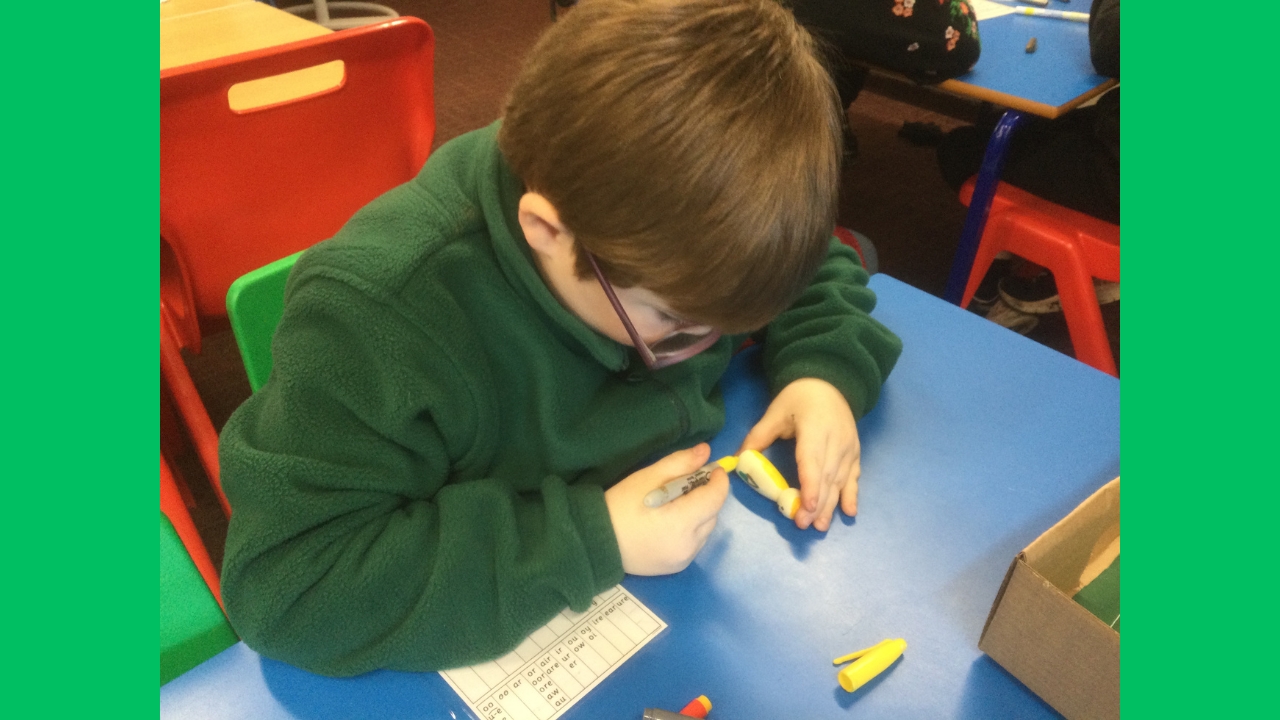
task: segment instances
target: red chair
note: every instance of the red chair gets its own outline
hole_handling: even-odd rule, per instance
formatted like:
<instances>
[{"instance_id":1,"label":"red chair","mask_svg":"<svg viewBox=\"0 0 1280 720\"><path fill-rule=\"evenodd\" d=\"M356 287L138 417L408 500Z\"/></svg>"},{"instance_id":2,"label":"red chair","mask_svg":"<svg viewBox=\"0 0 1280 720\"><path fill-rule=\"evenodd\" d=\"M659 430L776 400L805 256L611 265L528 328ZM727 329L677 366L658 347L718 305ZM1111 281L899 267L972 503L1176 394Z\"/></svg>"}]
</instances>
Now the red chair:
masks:
<instances>
[{"instance_id":1,"label":"red chair","mask_svg":"<svg viewBox=\"0 0 1280 720\"><path fill-rule=\"evenodd\" d=\"M433 33L427 24L416 18L401 19L163 71L160 83L161 374L217 494L229 512L219 481L216 432L182 360L181 349L199 353L202 335L227 328L225 298L230 284L243 274L333 235L357 210L382 193L413 178L428 158L435 130L433 99ZM234 85L341 60L345 73L337 87L297 99L245 110L232 110L227 99Z\"/></svg>"},{"instance_id":2,"label":"red chair","mask_svg":"<svg viewBox=\"0 0 1280 720\"><path fill-rule=\"evenodd\" d=\"M834 236L843 244L854 250L858 257L864 268L870 270L868 266L868 261L863 248L856 235L852 230L846 227L837 225L833 232Z\"/></svg>"},{"instance_id":3,"label":"red chair","mask_svg":"<svg viewBox=\"0 0 1280 720\"><path fill-rule=\"evenodd\" d=\"M171 470L162 454L160 460L160 510L170 521L200 574L221 606L220 584L219 573L215 567L182 497Z\"/></svg>"},{"instance_id":4,"label":"red chair","mask_svg":"<svg viewBox=\"0 0 1280 720\"><path fill-rule=\"evenodd\" d=\"M1006 251L1043 266L1053 274L1071 339L1078 359L1097 369L1118 377L1092 279L1120 282L1120 227L1052 203L1001 181L998 186L960 305L967 306L997 254ZM968 206L975 182L971 177L961 189L960 200Z\"/></svg>"}]
</instances>

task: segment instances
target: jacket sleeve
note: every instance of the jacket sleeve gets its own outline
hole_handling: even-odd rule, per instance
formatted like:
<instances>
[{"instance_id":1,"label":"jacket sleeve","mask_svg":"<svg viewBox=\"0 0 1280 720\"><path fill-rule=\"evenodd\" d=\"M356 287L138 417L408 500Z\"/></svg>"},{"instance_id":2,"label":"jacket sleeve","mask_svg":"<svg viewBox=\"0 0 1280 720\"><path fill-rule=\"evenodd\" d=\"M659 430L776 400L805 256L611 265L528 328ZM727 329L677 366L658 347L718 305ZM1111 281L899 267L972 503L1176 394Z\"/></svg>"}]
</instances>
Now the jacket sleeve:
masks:
<instances>
[{"instance_id":1,"label":"jacket sleeve","mask_svg":"<svg viewBox=\"0 0 1280 720\"><path fill-rule=\"evenodd\" d=\"M570 485L558 477L527 478L522 493L501 478L487 476L474 394L460 381L453 358L406 318L346 284L322 276L290 285L285 314L273 343L273 370L269 382L234 414L221 437L222 474L233 511L227 538L222 589L230 621L246 643L264 655L327 675L352 675L380 668L426 672L501 657L566 606L584 610L594 595L622 580L621 560L600 487Z\"/></svg>"},{"instance_id":2,"label":"jacket sleeve","mask_svg":"<svg viewBox=\"0 0 1280 720\"><path fill-rule=\"evenodd\" d=\"M764 360L772 391L775 395L793 380L809 377L825 380L840 390L859 419L873 408L878 399L880 388L902 352L902 341L883 325L869 316L876 303L875 294L866 286L869 278L853 250L832 237L826 259L811 284L791 307L767 326L764 341Z\"/></svg>"},{"instance_id":3,"label":"jacket sleeve","mask_svg":"<svg viewBox=\"0 0 1280 720\"><path fill-rule=\"evenodd\" d=\"M1096 72L1107 77L1120 78L1120 0L1093 0L1090 13L1089 26L1089 35L1091 60Z\"/></svg>"}]
</instances>

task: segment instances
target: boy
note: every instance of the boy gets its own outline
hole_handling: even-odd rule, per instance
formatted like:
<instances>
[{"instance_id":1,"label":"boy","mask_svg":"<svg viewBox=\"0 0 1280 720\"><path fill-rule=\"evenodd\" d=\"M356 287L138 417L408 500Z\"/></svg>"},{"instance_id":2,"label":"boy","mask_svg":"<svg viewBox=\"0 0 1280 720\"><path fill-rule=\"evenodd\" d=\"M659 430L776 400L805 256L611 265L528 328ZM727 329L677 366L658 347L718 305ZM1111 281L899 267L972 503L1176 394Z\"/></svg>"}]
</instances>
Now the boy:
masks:
<instances>
[{"instance_id":1,"label":"boy","mask_svg":"<svg viewBox=\"0 0 1280 720\"><path fill-rule=\"evenodd\" d=\"M222 590L230 620L247 643L265 654L323 674L350 675L374 669L437 670L499 657L566 606L579 609L626 574L665 574L687 567L710 533L729 489L726 474L659 509L642 505L644 493L705 463L725 415L717 384L736 348L756 329L776 399L743 445L761 449L778 437L796 436L803 506L796 524L826 531L836 504L855 513L859 447L854 416L867 412L901 349L897 338L866 315L875 301L854 253L832 241L841 131L834 91L804 31L771 0L587 0L549 31L531 53L499 124L457 138L436 151L417 178L364 207L336 236L305 253L291 274L269 382L229 420L221 440L222 478L232 506Z\"/></svg>"}]
</instances>

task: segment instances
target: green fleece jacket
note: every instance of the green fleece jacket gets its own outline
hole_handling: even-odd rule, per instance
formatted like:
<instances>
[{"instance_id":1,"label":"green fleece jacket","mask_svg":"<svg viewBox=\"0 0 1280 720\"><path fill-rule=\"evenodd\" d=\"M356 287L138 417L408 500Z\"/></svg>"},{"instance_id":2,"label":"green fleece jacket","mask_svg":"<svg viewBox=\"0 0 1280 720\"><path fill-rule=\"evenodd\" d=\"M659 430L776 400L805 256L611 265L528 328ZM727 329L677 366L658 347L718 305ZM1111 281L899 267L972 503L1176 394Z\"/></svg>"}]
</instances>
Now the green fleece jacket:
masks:
<instances>
[{"instance_id":1,"label":"green fleece jacket","mask_svg":"<svg viewBox=\"0 0 1280 720\"><path fill-rule=\"evenodd\" d=\"M416 179L390 191L359 211L336 236L303 253L288 282L284 315L273 341L274 368L267 384L236 411L221 434L222 478L232 509L221 586L230 621L247 644L265 655L326 675L351 675L379 668L428 672L500 657L566 606L583 611L595 594L621 581L624 571L602 492L646 458L711 438L725 418L718 382L743 336L729 337L692 359L651 374L632 350L596 333L557 301L537 272L515 215L522 188L496 147L497 124L455 139L436 151ZM871 408L902 347L897 337L867 315L876 301L855 254L834 240L820 273L798 302L764 331L765 363L774 392L798 377L823 377L841 390L859 417Z\"/></svg>"}]
</instances>

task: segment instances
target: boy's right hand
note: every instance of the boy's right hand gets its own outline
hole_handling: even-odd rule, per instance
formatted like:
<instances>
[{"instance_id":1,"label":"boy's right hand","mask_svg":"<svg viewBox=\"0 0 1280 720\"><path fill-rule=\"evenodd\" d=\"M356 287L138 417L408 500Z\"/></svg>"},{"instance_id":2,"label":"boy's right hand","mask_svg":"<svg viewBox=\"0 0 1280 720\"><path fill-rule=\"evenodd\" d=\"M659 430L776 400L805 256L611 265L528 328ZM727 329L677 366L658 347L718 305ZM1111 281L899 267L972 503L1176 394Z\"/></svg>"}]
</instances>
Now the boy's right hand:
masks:
<instances>
[{"instance_id":1,"label":"boy's right hand","mask_svg":"<svg viewBox=\"0 0 1280 720\"><path fill-rule=\"evenodd\" d=\"M660 575L678 572L687 567L705 543L715 525L718 513L729 493L730 483L725 470L718 468L711 474L710 482L657 508L646 507L642 500L647 493L669 481L696 471L709 461L710 446L703 443L691 448L675 452L659 461L628 476L605 492L605 499L618 543L624 572L636 575Z\"/></svg>"}]
</instances>

